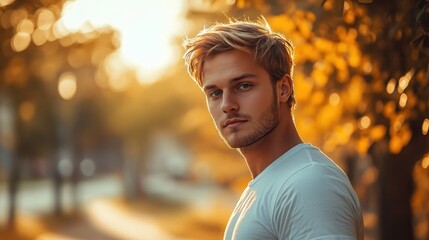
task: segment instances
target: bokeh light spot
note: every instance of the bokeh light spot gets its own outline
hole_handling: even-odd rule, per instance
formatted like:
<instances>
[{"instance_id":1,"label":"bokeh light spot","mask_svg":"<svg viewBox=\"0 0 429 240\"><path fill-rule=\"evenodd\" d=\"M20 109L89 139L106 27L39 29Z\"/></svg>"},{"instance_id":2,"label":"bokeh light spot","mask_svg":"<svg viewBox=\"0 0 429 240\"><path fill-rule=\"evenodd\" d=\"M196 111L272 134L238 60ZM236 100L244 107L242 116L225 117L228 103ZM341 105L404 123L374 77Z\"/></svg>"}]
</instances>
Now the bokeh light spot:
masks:
<instances>
[{"instance_id":1,"label":"bokeh light spot","mask_svg":"<svg viewBox=\"0 0 429 240\"><path fill-rule=\"evenodd\" d=\"M0 7L4 7L13 3L15 0L0 0Z\"/></svg>"},{"instance_id":2,"label":"bokeh light spot","mask_svg":"<svg viewBox=\"0 0 429 240\"><path fill-rule=\"evenodd\" d=\"M427 118L425 118L422 125L422 133L423 135L427 135L429 131L429 119Z\"/></svg>"},{"instance_id":3,"label":"bokeh light spot","mask_svg":"<svg viewBox=\"0 0 429 240\"><path fill-rule=\"evenodd\" d=\"M20 32L25 32L30 34L32 33L34 29L34 25L32 21L28 19L24 19L18 24L17 31Z\"/></svg>"},{"instance_id":4,"label":"bokeh light spot","mask_svg":"<svg viewBox=\"0 0 429 240\"><path fill-rule=\"evenodd\" d=\"M405 93L402 93L400 96L399 103L400 107L405 107L406 103L407 103L408 97Z\"/></svg>"},{"instance_id":5,"label":"bokeh light spot","mask_svg":"<svg viewBox=\"0 0 429 240\"><path fill-rule=\"evenodd\" d=\"M62 74L59 80L58 87L58 91L60 95L63 99L68 100L72 99L76 93L77 85L76 81L76 77L73 73L69 72Z\"/></svg>"},{"instance_id":6,"label":"bokeh light spot","mask_svg":"<svg viewBox=\"0 0 429 240\"><path fill-rule=\"evenodd\" d=\"M370 125L371 123L371 119L367 116L362 116L364 117L360 118L359 122L359 126L363 129L367 129Z\"/></svg>"},{"instance_id":7,"label":"bokeh light spot","mask_svg":"<svg viewBox=\"0 0 429 240\"><path fill-rule=\"evenodd\" d=\"M340 100L340 95L339 97L338 93L332 93L329 97L329 103L334 106L337 106L339 104Z\"/></svg>"},{"instance_id":8,"label":"bokeh light spot","mask_svg":"<svg viewBox=\"0 0 429 240\"><path fill-rule=\"evenodd\" d=\"M40 29L36 29L33 33L32 36L33 42L36 46L40 46L46 43L48 39L48 35L47 35L46 31Z\"/></svg>"},{"instance_id":9,"label":"bokeh light spot","mask_svg":"<svg viewBox=\"0 0 429 240\"><path fill-rule=\"evenodd\" d=\"M19 32L15 34L11 42L12 49L16 52L20 52L24 50L30 45L31 41L31 37L29 33L25 32Z\"/></svg>"},{"instance_id":10,"label":"bokeh light spot","mask_svg":"<svg viewBox=\"0 0 429 240\"><path fill-rule=\"evenodd\" d=\"M415 70L413 69L409 70L404 76L399 79L398 86L398 93L403 93L404 91L407 87L411 79L414 74Z\"/></svg>"},{"instance_id":11,"label":"bokeh light spot","mask_svg":"<svg viewBox=\"0 0 429 240\"><path fill-rule=\"evenodd\" d=\"M396 85L396 80L394 79L390 79L386 86L386 89L387 93L392 94L394 92Z\"/></svg>"},{"instance_id":12,"label":"bokeh light spot","mask_svg":"<svg viewBox=\"0 0 429 240\"><path fill-rule=\"evenodd\" d=\"M47 30L51 28L55 21L55 16L53 12L48 9L44 8L40 10L39 11L39 16L38 14L37 24L38 28L42 29L43 30Z\"/></svg>"},{"instance_id":13,"label":"bokeh light spot","mask_svg":"<svg viewBox=\"0 0 429 240\"><path fill-rule=\"evenodd\" d=\"M422 162L422 167L426 169L427 168L429 167L429 154L428 154L423 158L421 164Z\"/></svg>"},{"instance_id":14,"label":"bokeh light spot","mask_svg":"<svg viewBox=\"0 0 429 240\"><path fill-rule=\"evenodd\" d=\"M80 166L80 171L81 171L83 175L88 177L94 175L96 168L94 161L92 159L88 159L88 158L81 161Z\"/></svg>"}]
</instances>

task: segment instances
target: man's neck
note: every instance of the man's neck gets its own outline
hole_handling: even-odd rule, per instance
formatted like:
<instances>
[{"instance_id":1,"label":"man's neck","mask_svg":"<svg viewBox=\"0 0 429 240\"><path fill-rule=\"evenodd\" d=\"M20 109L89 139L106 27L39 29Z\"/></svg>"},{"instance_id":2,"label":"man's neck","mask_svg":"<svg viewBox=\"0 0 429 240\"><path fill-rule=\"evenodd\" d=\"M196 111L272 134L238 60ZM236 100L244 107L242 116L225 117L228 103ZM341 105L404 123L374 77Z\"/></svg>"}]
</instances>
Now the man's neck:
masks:
<instances>
[{"instance_id":1,"label":"man's neck","mask_svg":"<svg viewBox=\"0 0 429 240\"><path fill-rule=\"evenodd\" d=\"M294 125L289 127L284 131L274 131L256 143L250 146L244 148L240 148L239 151L245 159L253 179L257 176L267 167L279 157L286 152L295 146L303 142L298 134L296 129Z\"/></svg>"}]
</instances>

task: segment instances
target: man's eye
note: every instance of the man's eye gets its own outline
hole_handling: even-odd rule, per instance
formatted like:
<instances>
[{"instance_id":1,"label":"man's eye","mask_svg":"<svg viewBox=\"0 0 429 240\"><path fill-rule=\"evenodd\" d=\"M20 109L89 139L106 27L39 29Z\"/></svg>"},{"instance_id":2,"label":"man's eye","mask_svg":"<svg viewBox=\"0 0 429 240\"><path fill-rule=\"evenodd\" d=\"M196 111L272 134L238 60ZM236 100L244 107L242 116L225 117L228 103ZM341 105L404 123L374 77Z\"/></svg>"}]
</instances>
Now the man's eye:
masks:
<instances>
[{"instance_id":1,"label":"man's eye","mask_svg":"<svg viewBox=\"0 0 429 240\"><path fill-rule=\"evenodd\" d=\"M216 90L212 92L208 95L211 97L216 97L220 96L222 92L220 90Z\"/></svg>"},{"instance_id":2,"label":"man's eye","mask_svg":"<svg viewBox=\"0 0 429 240\"><path fill-rule=\"evenodd\" d=\"M247 83L243 83L238 86L238 90L245 90L251 87L251 84Z\"/></svg>"}]
</instances>

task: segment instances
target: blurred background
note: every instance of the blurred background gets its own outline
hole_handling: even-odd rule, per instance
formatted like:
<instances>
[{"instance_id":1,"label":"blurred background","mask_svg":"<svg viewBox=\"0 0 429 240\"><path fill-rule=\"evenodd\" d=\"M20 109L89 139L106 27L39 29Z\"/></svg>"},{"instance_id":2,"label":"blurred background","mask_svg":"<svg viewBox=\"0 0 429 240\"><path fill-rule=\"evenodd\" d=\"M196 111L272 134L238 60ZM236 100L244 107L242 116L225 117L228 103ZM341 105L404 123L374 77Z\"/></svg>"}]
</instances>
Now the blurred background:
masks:
<instances>
[{"instance_id":1,"label":"blurred background","mask_svg":"<svg viewBox=\"0 0 429 240\"><path fill-rule=\"evenodd\" d=\"M70 240L75 239L221 239L230 213L250 178L243 159L220 140L207 112L203 95L187 74L181 57L184 51L181 45L186 36L193 36L204 27L216 22L226 22L229 17L254 20L263 15L274 30L282 33L296 44L295 90L297 99L296 123L303 138L324 151L346 171L360 199L364 214L366 240L382 239L428 240L429 233L429 1L317 0L165 0L149 1L127 0L0 0L0 239Z\"/></svg>"}]
</instances>

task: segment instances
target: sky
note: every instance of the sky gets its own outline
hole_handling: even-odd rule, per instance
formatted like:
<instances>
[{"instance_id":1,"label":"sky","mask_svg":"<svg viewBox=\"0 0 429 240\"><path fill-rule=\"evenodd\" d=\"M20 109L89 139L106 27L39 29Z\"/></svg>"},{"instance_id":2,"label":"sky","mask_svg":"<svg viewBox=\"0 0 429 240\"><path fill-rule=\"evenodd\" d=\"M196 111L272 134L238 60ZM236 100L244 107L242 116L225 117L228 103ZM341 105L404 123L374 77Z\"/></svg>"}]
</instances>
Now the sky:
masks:
<instances>
[{"instance_id":1,"label":"sky","mask_svg":"<svg viewBox=\"0 0 429 240\"><path fill-rule=\"evenodd\" d=\"M120 36L121 46L117 54L126 64L136 68L137 72L143 81L151 81L155 78L148 77L165 70L168 65L173 63L179 59L176 52L172 41L175 36L180 36L182 30L184 25L184 0L155 0L151 1L143 0L105 0L101 1L89 0L69 0L64 6L61 19L65 27L71 32L81 31L86 22L90 22L94 27L99 28L104 27L107 25L117 30Z\"/></svg>"}]
</instances>

